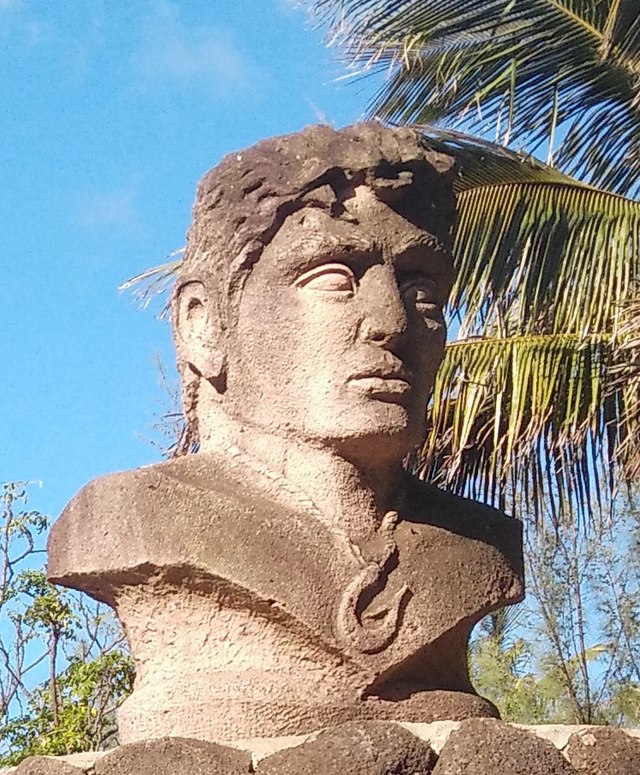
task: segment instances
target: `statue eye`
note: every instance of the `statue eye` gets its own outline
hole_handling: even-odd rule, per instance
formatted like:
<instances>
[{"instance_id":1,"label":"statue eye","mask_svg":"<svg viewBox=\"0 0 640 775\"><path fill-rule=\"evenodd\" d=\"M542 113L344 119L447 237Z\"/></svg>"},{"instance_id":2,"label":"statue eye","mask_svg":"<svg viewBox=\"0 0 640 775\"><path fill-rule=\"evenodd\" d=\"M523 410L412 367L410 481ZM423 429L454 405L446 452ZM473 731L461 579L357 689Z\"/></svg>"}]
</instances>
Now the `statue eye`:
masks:
<instances>
[{"instance_id":1,"label":"statue eye","mask_svg":"<svg viewBox=\"0 0 640 775\"><path fill-rule=\"evenodd\" d=\"M429 313L440 308L438 297L438 289L436 283L423 275L414 275L401 284L400 290L405 297L411 300L417 309L422 312Z\"/></svg>"},{"instance_id":2,"label":"statue eye","mask_svg":"<svg viewBox=\"0 0 640 775\"><path fill-rule=\"evenodd\" d=\"M416 304L435 304L435 293L433 288L421 286L413 286L414 298Z\"/></svg>"},{"instance_id":3,"label":"statue eye","mask_svg":"<svg viewBox=\"0 0 640 775\"><path fill-rule=\"evenodd\" d=\"M316 267L306 272L295 281L294 286L298 288L302 288L315 291L335 293L354 293L356 286L356 280L354 274L349 267L343 264L335 263L331 263Z\"/></svg>"}]
</instances>

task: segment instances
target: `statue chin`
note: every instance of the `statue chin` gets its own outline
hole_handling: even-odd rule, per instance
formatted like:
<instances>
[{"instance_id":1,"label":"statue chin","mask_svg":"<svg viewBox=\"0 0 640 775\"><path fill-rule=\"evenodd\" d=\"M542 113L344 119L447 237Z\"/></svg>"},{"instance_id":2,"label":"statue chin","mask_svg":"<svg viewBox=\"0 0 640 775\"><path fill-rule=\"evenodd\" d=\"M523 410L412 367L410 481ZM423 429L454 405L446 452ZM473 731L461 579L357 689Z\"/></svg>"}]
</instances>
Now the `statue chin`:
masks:
<instances>
[{"instance_id":1,"label":"statue chin","mask_svg":"<svg viewBox=\"0 0 640 775\"><path fill-rule=\"evenodd\" d=\"M359 466L380 466L392 473L406 456L413 451L423 438L423 421L411 423L408 410L404 406L370 400L364 411L354 411L352 406L332 408L304 423L297 424L289 418L239 417L227 412L223 402L210 407L199 415L198 426L200 430L199 448L202 452L223 454L228 447L246 448L256 460L261 460L268 466L278 468L279 464L271 461L288 456L294 448L299 451L324 449L347 460L358 461ZM350 419L337 426L335 419L346 415Z\"/></svg>"}]
</instances>

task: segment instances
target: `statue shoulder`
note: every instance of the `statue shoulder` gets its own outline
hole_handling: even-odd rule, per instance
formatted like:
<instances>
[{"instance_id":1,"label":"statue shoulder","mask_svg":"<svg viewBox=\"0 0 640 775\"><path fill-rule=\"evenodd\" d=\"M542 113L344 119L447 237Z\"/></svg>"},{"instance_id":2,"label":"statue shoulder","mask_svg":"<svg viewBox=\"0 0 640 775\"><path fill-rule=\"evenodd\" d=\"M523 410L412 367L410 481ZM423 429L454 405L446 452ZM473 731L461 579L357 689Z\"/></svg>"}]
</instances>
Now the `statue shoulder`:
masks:
<instances>
[{"instance_id":1,"label":"statue shoulder","mask_svg":"<svg viewBox=\"0 0 640 775\"><path fill-rule=\"evenodd\" d=\"M305 511L277 497L277 493L266 491L253 472L233 460L199 454L98 478L85 486L72 500L52 528L48 546L48 573L50 580L83 590L95 597L111 604L120 586L142 583L158 573L179 575L187 568L191 577L224 580L265 600L288 601L288 607L305 621L310 598L317 597L310 613L326 609L327 580L348 572L354 559L339 543L330 528ZM294 590L291 579L309 578L309 585Z\"/></svg>"},{"instance_id":2,"label":"statue shoulder","mask_svg":"<svg viewBox=\"0 0 640 775\"><path fill-rule=\"evenodd\" d=\"M105 474L85 484L70 501L63 511L59 520L55 523L54 527L70 514L81 513L92 518L98 518L103 514L108 517L114 505L118 505L125 498L130 504L130 499L139 495L141 491L152 491L164 479L164 473L167 463L161 463L130 470Z\"/></svg>"},{"instance_id":3,"label":"statue shoulder","mask_svg":"<svg viewBox=\"0 0 640 775\"><path fill-rule=\"evenodd\" d=\"M195 504L203 499L201 492L206 489L208 505L207 513L228 510L234 486L222 472L218 472L211 463L192 456L99 477L85 485L72 499L52 527L48 542L48 575L53 580L73 586L74 578L104 571L110 568L132 568L150 561L152 554L160 561L171 558L174 563L187 554L194 530L201 529L204 510Z\"/></svg>"},{"instance_id":4,"label":"statue shoulder","mask_svg":"<svg viewBox=\"0 0 640 775\"><path fill-rule=\"evenodd\" d=\"M451 493L411 476L409 488L409 511L408 520L413 523L427 524L479 540L492 543L506 541L516 546L521 543L522 527L520 521L489 505Z\"/></svg>"},{"instance_id":5,"label":"statue shoulder","mask_svg":"<svg viewBox=\"0 0 640 775\"><path fill-rule=\"evenodd\" d=\"M116 517L124 516L144 507L146 499L152 499L159 489L165 489L177 480L184 481L187 487L191 480L198 481L198 473L202 477L202 467L195 457L149 465L130 470L103 475L85 484L64 509L60 517L54 524L52 534L61 532L66 523L75 523L81 520L89 519L95 524L103 519L111 521Z\"/></svg>"},{"instance_id":6,"label":"statue shoulder","mask_svg":"<svg viewBox=\"0 0 640 775\"><path fill-rule=\"evenodd\" d=\"M74 523L88 519L95 525L106 519L110 523L117 520L143 519L146 513L157 513L166 510L172 497L177 497L183 505L190 491L205 491L210 500L234 500L242 497L243 491L251 489L251 482L240 476L221 459L199 454L179 458L130 470L104 475L84 485L68 504L55 524L52 532L60 532L66 523Z\"/></svg>"},{"instance_id":7,"label":"statue shoulder","mask_svg":"<svg viewBox=\"0 0 640 775\"><path fill-rule=\"evenodd\" d=\"M404 571L417 589L422 583L432 590L449 577L451 583L445 583L443 589L450 590L460 583L459 569L463 564L468 584L463 588L470 594L469 589L483 590L487 601L493 597L504 605L521 600L524 594L524 563L522 549L522 522L488 505L448 492L412 477L409 485L406 513L400 525L407 561ZM453 604L453 610L462 610L462 599L457 609Z\"/></svg>"}]
</instances>

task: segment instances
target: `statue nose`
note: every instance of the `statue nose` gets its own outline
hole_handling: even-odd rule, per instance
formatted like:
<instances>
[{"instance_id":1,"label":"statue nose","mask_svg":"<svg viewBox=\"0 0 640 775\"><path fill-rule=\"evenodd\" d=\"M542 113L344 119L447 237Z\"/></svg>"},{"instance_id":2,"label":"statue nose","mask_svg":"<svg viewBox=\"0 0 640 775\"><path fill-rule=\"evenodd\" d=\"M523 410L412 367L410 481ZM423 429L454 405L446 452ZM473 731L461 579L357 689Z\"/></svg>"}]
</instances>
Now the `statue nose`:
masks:
<instances>
[{"instance_id":1,"label":"statue nose","mask_svg":"<svg viewBox=\"0 0 640 775\"><path fill-rule=\"evenodd\" d=\"M399 290L394 273L385 267L376 267L382 270L367 278L368 282L362 284L361 291L364 308L360 331L362 339L383 346L389 347L403 338L407 331L407 317L405 305Z\"/></svg>"}]
</instances>

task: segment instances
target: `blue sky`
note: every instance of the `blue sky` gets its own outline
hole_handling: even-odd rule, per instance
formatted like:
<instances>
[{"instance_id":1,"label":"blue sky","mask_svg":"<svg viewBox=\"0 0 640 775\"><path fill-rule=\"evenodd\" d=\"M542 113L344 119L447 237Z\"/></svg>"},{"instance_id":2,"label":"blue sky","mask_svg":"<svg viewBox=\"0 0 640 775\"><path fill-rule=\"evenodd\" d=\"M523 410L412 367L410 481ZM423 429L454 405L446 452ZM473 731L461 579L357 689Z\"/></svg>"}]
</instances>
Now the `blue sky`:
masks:
<instances>
[{"instance_id":1,"label":"blue sky","mask_svg":"<svg viewBox=\"0 0 640 775\"><path fill-rule=\"evenodd\" d=\"M224 154L271 135L290 132L321 120L340 126L362 118L374 82L335 82L344 72L335 55L324 48L321 34L289 0L132 0L125 3L91 0L0 0L0 52L3 100L0 109L0 252L4 269L0 297L2 376L0 383L0 481L29 480L43 484L31 489L31 505L55 516L84 482L104 473L154 462L160 454L149 442L154 422L170 402L159 383L158 360L174 368L169 326L137 307L131 296L116 290L124 280L157 263L184 244L196 183Z\"/></svg>"}]
</instances>

